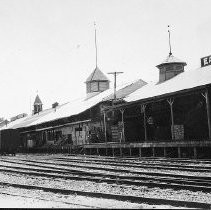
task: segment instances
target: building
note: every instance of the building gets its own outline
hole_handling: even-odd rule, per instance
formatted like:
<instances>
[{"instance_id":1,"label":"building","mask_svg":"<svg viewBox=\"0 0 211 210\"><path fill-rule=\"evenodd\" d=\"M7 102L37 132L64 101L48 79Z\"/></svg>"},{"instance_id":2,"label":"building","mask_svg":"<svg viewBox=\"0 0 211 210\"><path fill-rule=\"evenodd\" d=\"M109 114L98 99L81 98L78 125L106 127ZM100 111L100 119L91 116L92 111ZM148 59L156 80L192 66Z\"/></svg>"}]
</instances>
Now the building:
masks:
<instances>
[{"instance_id":1,"label":"building","mask_svg":"<svg viewBox=\"0 0 211 210\"><path fill-rule=\"evenodd\" d=\"M104 122L103 107L112 105L113 93L113 89L108 89L108 86L102 86L107 88L96 91L92 96L88 94L93 92L88 92L86 97L78 100L59 105L58 103L54 103L50 109L42 110L42 102L38 95L35 97L34 108L33 114L9 123L7 127L3 127L2 129L8 129L10 128L19 130L22 140L22 147L35 148L46 147L50 145L57 147L58 146L77 146L105 141L104 128ZM133 92L147 84L141 79L134 82L126 84L117 88L117 98L122 99L132 92ZM105 81L105 75L98 69L91 74L93 79L88 78L85 85L89 85L87 81L91 83L94 81L100 83ZM108 79L106 82L109 83Z\"/></svg>"},{"instance_id":2,"label":"building","mask_svg":"<svg viewBox=\"0 0 211 210\"><path fill-rule=\"evenodd\" d=\"M23 146L38 148L49 146L81 147L86 154L117 155L165 156L172 157L210 157L211 145L210 112L211 78L211 65L207 65L194 70L190 70L182 71L170 78L161 82L146 83L141 79L117 88L117 102L112 106L113 93L113 89L108 89L92 97L66 103L17 120L2 128L9 128L18 129L21 135ZM172 62L168 62L173 68L180 63Z\"/></svg>"},{"instance_id":3,"label":"building","mask_svg":"<svg viewBox=\"0 0 211 210\"><path fill-rule=\"evenodd\" d=\"M117 113L122 113L122 118L120 114L117 121L122 120L122 127L124 143L120 142L110 145L106 143L106 146L102 145L99 149L107 148L107 153L112 154L112 153L120 155L125 154L134 154L144 156L158 156L181 157L210 157L211 153L211 120L210 108L211 86L211 67L208 63L209 60L206 56L205 60L207 65L194 70L190 70L184 71L184 67L186 63L177 59L170 55L164 62L157 66L160 72L159 78L159 82L150 83L130 94L124 99L125 103L111 107L106 110L106 114ZM85 148L91 148L89 144Z\"/></svg>"},{"instance_id":4,"label":"building","mask_svg":"<svg viewBox=\"0 0 211 210\"><path fill-rule=\"evenodd\" d=\"M194 70L185 70L186 63L172 55L170 47L170 53L164 61L157 65L159 72L159 81L148 83L140 79L122 86L118 87L114 98L113 89L109 89L109 80L98 67L96 58L96 66L94 70L85 82L87 95L85 98L63 104L54 103L50 109L43 110L41 101L38 95L36 96L33 114L11 122L6 126L4 126L0 129L17 129L20 134L23 147L36 149L65 147L72 148L80 148L85 154L118 155L157 156L178 157L192 157L197 158L204 157L211 158L211 116L210 112L211 90L211 55L201 59L201 67Z\"/></svg>"}]
</instances>

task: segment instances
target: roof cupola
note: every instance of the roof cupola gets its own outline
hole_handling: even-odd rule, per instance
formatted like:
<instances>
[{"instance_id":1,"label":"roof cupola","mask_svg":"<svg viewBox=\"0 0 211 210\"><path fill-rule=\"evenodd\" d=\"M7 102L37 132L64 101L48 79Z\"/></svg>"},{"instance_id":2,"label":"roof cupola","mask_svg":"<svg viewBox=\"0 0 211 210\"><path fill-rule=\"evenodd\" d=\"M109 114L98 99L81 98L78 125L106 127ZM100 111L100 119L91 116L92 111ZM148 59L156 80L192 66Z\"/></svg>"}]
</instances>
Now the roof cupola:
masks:
<instances>
[{"instance_id":1,"label":"roof cupola","mask_svg":"<svg viewBox=\"0 0 211 210\"><path fill-rule=\"evenodd\" d=\"M177 58L172 55L171 43L170 36L170 30L168 30L169 36L169 50L170 48L169 54L165 60L160 64L156 66L159 70L159 83L163 82L170 79L179 74L183 72L184 72L184 66L188 65L185 63L187 62L181 61L181 60ZM169 29L169 26L168 27Z\"/></svg>"},{"instance_id":2,"label":"roof cupola","mask_svg":"<svg viewBox=\"0 0 211 210\"><path fill-rule=\"evenodd\" d=\"M88 98L106 90L109 89L109 82L110 82L103 72L98 68L97 61L97 43L96 30L96 26L94 22L95 30L95 43L96 61L96 66L94 70L87 79L85 83L86 83L86 88L87 98Z\"/></svg>"},{"instance_id":3,"label":"roof cupola","mask_svg":"<svg viewBox=\"0 0 211 210\"><path fill-rule=\"evenodd\" d=\"M34 103L33 107L34 106L33 114L34 114L38 113L42 111L42 105L43 105L38 95L37 95L35 99Z\"/></svg>"}]
</instances>

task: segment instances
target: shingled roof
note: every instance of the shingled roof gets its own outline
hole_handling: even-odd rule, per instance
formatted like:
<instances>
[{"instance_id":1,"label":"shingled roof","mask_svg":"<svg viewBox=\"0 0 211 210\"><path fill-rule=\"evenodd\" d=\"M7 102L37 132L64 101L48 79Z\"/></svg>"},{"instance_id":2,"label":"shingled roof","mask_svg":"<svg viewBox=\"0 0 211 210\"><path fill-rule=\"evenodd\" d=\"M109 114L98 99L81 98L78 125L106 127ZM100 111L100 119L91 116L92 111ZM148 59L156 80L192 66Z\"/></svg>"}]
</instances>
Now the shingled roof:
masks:
<instances>
[{"instance_id":1,"label":"shingled roof","mask_svg":"<svg viewBox=\"0 0 211 210\"><path fill-rule=\"evenodd\" d=\"M96 81L110 81L108 79L102 71L101 71L97 66L87 79L86 82L87 84L87 82Z\"/></svg>"},{"instance_id":2,"label":"shingled roof","mask_svg":"<svg viewBox=\"0 0 211 210\"><path fill-rule=\"evenodd\" d=\"M34 104L35 105L40 104L38 105L42 104L42 103L38 95L37 95L35 99Z\"/></svg>"}]
</instances>

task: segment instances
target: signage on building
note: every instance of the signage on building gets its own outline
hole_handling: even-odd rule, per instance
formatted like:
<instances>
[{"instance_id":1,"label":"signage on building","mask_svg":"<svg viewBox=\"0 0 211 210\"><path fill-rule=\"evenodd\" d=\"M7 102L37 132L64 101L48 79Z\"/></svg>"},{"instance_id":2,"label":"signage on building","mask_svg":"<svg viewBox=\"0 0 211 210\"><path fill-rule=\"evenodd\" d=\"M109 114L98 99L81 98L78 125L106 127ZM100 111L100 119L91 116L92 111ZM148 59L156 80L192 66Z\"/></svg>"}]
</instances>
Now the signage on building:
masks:
<instances>
[{"instance_id":1,"label":"signage on building","mask_svg":"<svg viewBox=\"0 0 211 210\"><path fill-rule=\"evenodd\" d=\"M174 125L174 139L177 140L183 140L184 138L184 125Z\"/></svg>"},{"instance_id":2,"label":"signage on building","mask_svg":"<svg viewBox=\"0 0 211 210\"><path fill-rule=\"evenodd\" d=\"M147 120L148 124L152 125L153 124L154 124L153 118L150 116Z\"/></svg>"},{"instance_id":3,"label":"signage on building","mask_svg":"<svg viewBox=\"0 0 211 210\"><path fill-rule=\"evenodd\" d=\"M202 67L206 66L211 65L211 55L201 58L201 67Z\"/></svg>"}]
</instances>

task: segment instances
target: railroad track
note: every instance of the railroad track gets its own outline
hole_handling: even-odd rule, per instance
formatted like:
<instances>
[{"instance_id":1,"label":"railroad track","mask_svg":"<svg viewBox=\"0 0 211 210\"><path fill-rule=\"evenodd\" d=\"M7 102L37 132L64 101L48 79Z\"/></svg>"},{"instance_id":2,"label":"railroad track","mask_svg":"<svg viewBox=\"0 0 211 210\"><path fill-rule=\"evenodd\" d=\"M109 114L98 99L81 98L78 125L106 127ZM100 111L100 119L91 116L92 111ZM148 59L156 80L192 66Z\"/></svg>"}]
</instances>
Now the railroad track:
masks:
<instances>
[{"instance_id":1,"label":"railroad track","mask_svg":"<svg viewBox=\"0 0 211 210\"><path fill-rule=\"evenodd\" d=\"M102 160L96 159L92 160L80 159L76 159L60 158L56 159L59 160L65 160L66 162L89 163L98 164L100 163L104 165L117 166L122 166L130 168L147 168L162 169L166 169L180 171L200 172L211 172L211 166L195 166L197 165L192 166L186 165L174 164L168 165L170 164L162 164L158 162L155 163L155 162L148 164L150 163L146 161L130 162L131 163L125 162L118 162L117 160L113 161Z\"/></svg>"},{"instance_id":2,"label":"railroad track","mask_svg":"<svg viewBox=\"0 0 211 210\"><path fill-rule=\"evenodd\" d=\"M170 170L179 171L198 172L206 172L211 173L211 166L195 166L197 165L192 166L178 165L180 164L174 165L169 165L157 163L150 163L152 162L147 163L142 161L136 162L137 163L131 162L131 163L119 161L119 163L117 160L113 161L102 160L96 159L92 160L80 159L58 158L53 160L57 161L56 160L68 162L68 165L66 166L74 166L75 163L87 164L86 168L87 167L91 169L95 169L96 167L92 165L100 165L99 164L106 166L121 167L133 168L138 169L143 169L141 168L148 169L158 169ZM92 164L90 165L88 165L88 164ZM28 160L23 160L26 161Z\"/></svg>"},{"instance_id":3,"label":"railroad track","mask_svg":"<svg viewBox=\"0 0 211 210\"><path fill-rule=\"evenodd\" d=\"M155 167L150 163L147 164L149 165L142 165L142 163L129 163L131 164L125 163L120 163L118 162L112 163L102 160L104 161L98 160L100 161L95 160L93 161L85 160L81 160L75 159L73 160L62 158L58 160L66 163L58 163L62 166L72 167L79 166L79 164L81 164L80 166L84 168L91 169L99 169L117 172L134 173L140 174L144 173L139 170L140 169L144 168L145 169L157 169L178 171L179 165L178 167L171 167L163 165L162 167ZM187 167L188 169L184 168L186 167L184 165L179 171L198 172L207 172L211 173L211 169L210 171L209 168L203 167L205 169L201 170L201 168L199 165L199 170L197 166L193 166L193 168L191 171L188 165ZM40 162L36 160L37 161L32 161L32 160L29 162L39 163L43 163L42 161ZM137 170L130 170L130 168L134 168ZM28 160L24 160L22 161L28 162ZM167 171L165 174L169 175L168 174ZM209 179L207 176L205 179ZM155 174L156 174L156 172L152 172ZM56 161L54 158L54 162ZM111 167L108 166L113 166Z\"/></svg>"},{"instance_id":4,"label":"railroad track","mask_svg":"<svg viewBox=\"0 0 211 210\"><path fill-rule=\"evenodd\" d=\"M194 191L211 192L211 177L197 177L182 175L161 173L143 172L135 172L128 170L122 170L110 168L90 167L96 171L89 171L86 169L91 169L87 166L80 166L65 164L57 163L52 163L40 161L32 161L27 160L27 164L24 159L22 162L17 162L5 160L5 162L14 163L22 166L9 166L0 164L0 171L5 171L9 172L22 173L30 175L39 176L62 178L73 180L87 180L91 181L96 182L116 183L125 185L140 186L154 187L165 188L169 188L179 190L184 189ZM128 174L121 176L122 172L127 172ZM23 167L23 163L26 166L31 166L29 167ZM60 169L61 166L66 168ZM71 168L72 167L78 167L76 168ZM66 167L71 167L70 169Z\"/></svg>"},{"instance_id":5,"label":"railroad track","mask_svg":"<svg viewBox=\"0 0 211 210\"><path fill-rule=\"evenodd\" d=\"M60 193L58 194L72 195L89 196L89 197L98 198L111 199L121 201L125 201L129 202L143 204L141 203L146 203L150 205L170 205L175 207L179 207L198 208L206 209L210 208L210 204L199 202L193 202L185 201L173 200L163 199L149 198L136 196L111 194L107 193L100 193L87 191L69 190L65 189L61 189L46 187L19 184L15 184L6 182L0 182L1 187L2 186L10 186L16 188L22 189L41 190L45 192ZM94 207L96 206L92 206L82 205L81 204L78 206L83 207ZM72 204L74 203L69 203ZM76 205L78 204L73 204Z\"/></svg>"},{"instance_id":6,"label":"railroad track","mask_svg":"<svg viewBox=\"0 0 211 210\"><path fill-rule=\"evenodd\" d=\"M84 155L76 154L78 155L72 154L68 154L67 157L76 157L80 158L87 157L90 159L101 159L112 160L116 161L114 160L120 161L118 160L127 161L140 161L138 160L153 161L165 162L174 163L172 162L179 163L177 162L184 163L196 163L211 164L211 159L198 159L180 158L175 158L157 157L138 157L140 156L134 157L124 157L126 156L120 157L121 156L113 157L107 156L89 155Z\"/></svg>"},{"instance_id":7,"label":"railroad track","mask_svg":"<svg viewBox=\"0 0 211 210\"><path fill-rule=\"evenodd\" d=\"M117 159L109 159L106 165L106 160L102 160L102 158L93 157L83 162L84 157L74 157L73 161L70 160L71 157L64 158L44 157L42 161L42 156L36 157L34 161L29 158L22 158L23 156L17 157L4 157L0 159L0 173L26 175L32 177L47 178L52 178L65 180L86 181L97 183L106 182L104 183L125 187L136 186L134 187L145 186L151 188L157 187L162 189L187 190L194 191L211 192L211 177L198 177L165 173L153 172L133 171L127 162L121 161L121 164L126 164L125 169L120 169L114 168L119 164ZM100 192L84 191L68 189L60 189L43 186L30 185L17 183L0 182L0 186L9 186L22 189L35 189L53 193L68 194L74 194L94 197L98 198L113 199L121 201L128 201L136 203L147 203L151 205L170 205L178 207L201 208L210 208L211 204L210 203L182 201L178 200L164 199L149 198L138 196L132 196L104 193ZM105 164L105 167L100 167L99 163ZM99 164L93 167L93 161ZM80 165L82 163L91 165ZM115 164L115 160L117 165L108 165L111 164Z\"/></svg>"}]
</instances>

